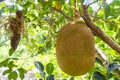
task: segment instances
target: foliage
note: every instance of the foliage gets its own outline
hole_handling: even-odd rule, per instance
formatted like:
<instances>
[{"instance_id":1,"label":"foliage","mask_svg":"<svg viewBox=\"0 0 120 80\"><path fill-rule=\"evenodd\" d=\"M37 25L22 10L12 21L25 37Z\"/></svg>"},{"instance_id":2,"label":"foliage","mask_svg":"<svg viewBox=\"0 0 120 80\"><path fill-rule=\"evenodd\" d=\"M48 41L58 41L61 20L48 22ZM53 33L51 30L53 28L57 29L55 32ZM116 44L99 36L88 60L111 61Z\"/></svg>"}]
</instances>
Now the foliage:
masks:
<instances>
[{"instance_id":1,"label":"foliage","mask_svg":"<svg viewBox=\"0 0 120 80\"><path fill-rule=\"evenodd\" d=\"M89 79L98 80L119 80L120 78L120 74L119 70L120 64L119 66L120 60L120 56L105 43L100 38L96 37L95 38L96 45L102 50L107 57L110 62L108 65L104 66L103 62L99 59L96 59L95 66L91 71L84 75L77 77L70 76L64 73L60 70L56 61L55 54L55 47L58 30L62 27L61 26L68 22L69 20L64 17L66 16L62 14L54 9L55 8L61 11L67 15L68 16L72 18L74 11L74 1L72 0L19 0L13 1L15 0L10 0L10 4L6 3L5 1L1 0L0 3L0 33L0 63L0 67L8 67L8 70L5 70L3 74L9 74L9 80L14 79L12 80L16 80L19 74L20 78L23 79L26 72L27 71L34 68L35 67L40 71L36 73L37 77L43 79L51 80L58 79L65 79L76 80L80 79L91 80ZM120 44L120 9L120 0L114 0L110 3L106 2L102 3L102 0L97 0L97 1L89 6L88 11L89 9L89 14L94 21L95 24L97 25L108 35L117 43ZM21 9L22 7L24 14L23 18L25 30L21 37L21 39L15 52L14 52L10 46L10 36L12 35L10 30L9 29L5 30L5 26L8 21L10 17L14 17L17 10ZM80 1L81 0L77 0L78 7L81 11ZM100 5L102 9L100 9L97 14L97 11ZM19 73L15 72L18 71ZM16 70L13 69L16 68Z\"/></svg>"}]
</instances>

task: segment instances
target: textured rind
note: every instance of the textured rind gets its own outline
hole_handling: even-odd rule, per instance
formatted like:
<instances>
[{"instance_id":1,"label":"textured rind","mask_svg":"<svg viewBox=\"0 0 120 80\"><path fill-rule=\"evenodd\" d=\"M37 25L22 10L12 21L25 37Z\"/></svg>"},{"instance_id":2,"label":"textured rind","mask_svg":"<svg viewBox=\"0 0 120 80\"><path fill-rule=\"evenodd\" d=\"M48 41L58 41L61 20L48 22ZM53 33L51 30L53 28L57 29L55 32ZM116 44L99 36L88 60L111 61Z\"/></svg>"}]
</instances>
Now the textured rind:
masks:
<instances>
[{"instance_id":1,"label":"textured rind","mask_svg":"<svg viewBox=\"0 0 120 80\"><path fill-rule=\"evenodd\" d=\"M66 73L73 76L77 76L82 75L86 73L94 66L95 56L95 54L94 39L93 35L90 30L84 22L79 22L81 21L73 22L75 21L71 22L65 25L59 30L56 44L56 55L58 63L61 69Z\"/></svg>"}]
</instances>

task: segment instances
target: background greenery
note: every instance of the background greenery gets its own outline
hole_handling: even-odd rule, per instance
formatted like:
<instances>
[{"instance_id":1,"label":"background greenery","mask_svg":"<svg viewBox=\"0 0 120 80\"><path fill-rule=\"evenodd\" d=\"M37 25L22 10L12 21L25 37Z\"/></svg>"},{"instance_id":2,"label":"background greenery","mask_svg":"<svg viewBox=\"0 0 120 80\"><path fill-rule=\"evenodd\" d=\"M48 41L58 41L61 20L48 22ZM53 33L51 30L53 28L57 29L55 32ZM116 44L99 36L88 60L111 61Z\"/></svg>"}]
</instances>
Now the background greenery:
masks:
<instances>
[{"instance_id":1,"label":"background greenery","mask_svg":"<svg viewBox=\"0 0 120 80\"><path fill-rule=\"evenodd\" d=\"M72 18L74 11L74 0L19 0L13 1L15 0L10 0L10 3L4 1L0 1L0 63L1 61L0 66L3 67L8 67L10 68L3 73L5 74L9 74L9 80L13 79L16 80L18 74L12 69L16 67L19 72L21 79L23 79L24 75L25 72L32 69L38 69L35 73L37 78L45 79L49 80L58 79L64 80L62 79L79 80L91 80L89 79L98 80L119 80L120 78L119 68L120 58L119 54L113 50L105 43L99 38L95 37L95 41L97 46L102 50L107 57L110 62L110 64L106 66L104 66L100 59L96 59L95 67L89 72L86 74L81 76L73 77L68 75L61 71L56 61L55 51L55 47L57 35L58 32L61 27L68 22L68 18L67 20L60 12L58 12L54 9L52 7L56 8L63 12L68 16ZM89 14L94 21L95 24L97 25L108 35L117 43L120 44L120 0L114 0L110 3L105 2L103 3L102 4L102 0L97 0L96 2L89 6L88 11L89 9ZM22 9L24 13L24 20L23 18L25 31L22 35L20 42L16 51L12 52L10 45L10 40L11 34L9 30L5 30L5 23L8 22L10 16L15 16L15 12L20 9ZM81 8L80 4L81 6L80 0L77 0L77 5L79 9ZM97 13L96 12L101 5L101 8L97 14L95 18L94 19L94 15ZM117 75L115 72L116 68L117 70ZM107 1L110 2L109 0ZM68 56L69 58L69 53Z\"/></svg>"}]
</instances>

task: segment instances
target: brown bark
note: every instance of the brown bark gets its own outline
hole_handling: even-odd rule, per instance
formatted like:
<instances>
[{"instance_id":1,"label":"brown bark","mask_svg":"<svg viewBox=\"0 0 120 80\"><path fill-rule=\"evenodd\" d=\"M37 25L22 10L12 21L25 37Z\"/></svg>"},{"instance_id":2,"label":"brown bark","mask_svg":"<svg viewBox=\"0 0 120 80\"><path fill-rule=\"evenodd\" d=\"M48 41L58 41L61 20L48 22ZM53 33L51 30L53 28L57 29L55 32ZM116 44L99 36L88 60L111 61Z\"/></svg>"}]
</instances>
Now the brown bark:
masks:
<instances>
[{"instance_id":1,"label":"brown bark","mask_svg":"<svg viewBox=\"0 0 120 80\"><path fill-rule=\"evenodd\" d=\"M89 28L95 32L96 36L100 38L105 42L113 49L119 53L120 53L120 46L116 43L108 36L97 26L94 24L89 15L87 10L87 6L86 5L82 5L83 13L82 18L83 16L84 21L85 21Z\"/></svg>"}]
</instances>

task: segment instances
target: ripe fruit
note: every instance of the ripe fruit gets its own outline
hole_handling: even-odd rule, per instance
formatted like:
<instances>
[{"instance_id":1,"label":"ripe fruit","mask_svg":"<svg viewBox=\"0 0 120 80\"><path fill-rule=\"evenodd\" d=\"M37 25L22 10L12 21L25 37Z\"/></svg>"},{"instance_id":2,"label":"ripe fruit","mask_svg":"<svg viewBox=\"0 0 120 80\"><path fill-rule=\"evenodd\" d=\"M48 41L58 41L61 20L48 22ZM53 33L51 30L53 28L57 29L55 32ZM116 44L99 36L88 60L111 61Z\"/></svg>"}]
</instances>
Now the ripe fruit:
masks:
<instances>
[{"instance_id":1,"label":"ripe fruit","mask_svg":"<svg viewBox=\"0 0 120 80\"><path fill-rule=\"evenodd\" d=\"M61 69L66 73L70 75L75 76L81 75L87 73L94 65L95 57L95 53L94 40L93 35L85 23L80 21L76 21L71 22L65 25L59 30L58 35L57 41L56 44L56 54L58 63Z\"/></svg>"}]
</instances>

